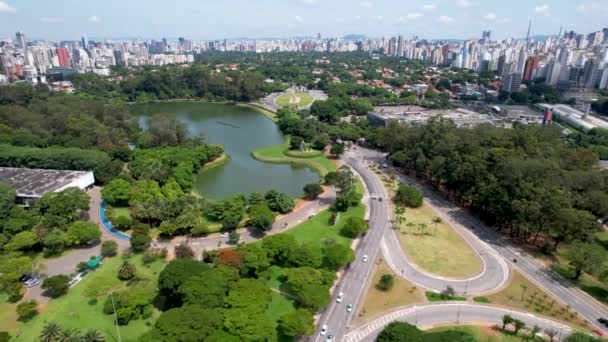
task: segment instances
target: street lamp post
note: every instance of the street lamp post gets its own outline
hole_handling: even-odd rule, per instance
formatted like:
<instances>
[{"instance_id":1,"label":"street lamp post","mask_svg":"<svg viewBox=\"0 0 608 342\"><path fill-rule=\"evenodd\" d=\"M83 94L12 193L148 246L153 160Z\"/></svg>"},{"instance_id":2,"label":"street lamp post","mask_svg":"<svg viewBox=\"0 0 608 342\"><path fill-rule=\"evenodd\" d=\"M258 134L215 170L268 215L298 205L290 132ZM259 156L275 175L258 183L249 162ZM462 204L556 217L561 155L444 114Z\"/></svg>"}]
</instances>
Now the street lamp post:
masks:
<instances>
[{"instance_id":1,"label":"street lamp post","mask_svg":"<svg viewBox=\"0 0 608 342\"><path fill-rule=\"evenodd\" d=\"M116 328L118 339L119 342L122 342L121 337L118 325L116 312L114 299L113 298L113 293L115 292L110 292L110 295L112 303L114 316L114 321Z\"/></svg>"}]
</instances>

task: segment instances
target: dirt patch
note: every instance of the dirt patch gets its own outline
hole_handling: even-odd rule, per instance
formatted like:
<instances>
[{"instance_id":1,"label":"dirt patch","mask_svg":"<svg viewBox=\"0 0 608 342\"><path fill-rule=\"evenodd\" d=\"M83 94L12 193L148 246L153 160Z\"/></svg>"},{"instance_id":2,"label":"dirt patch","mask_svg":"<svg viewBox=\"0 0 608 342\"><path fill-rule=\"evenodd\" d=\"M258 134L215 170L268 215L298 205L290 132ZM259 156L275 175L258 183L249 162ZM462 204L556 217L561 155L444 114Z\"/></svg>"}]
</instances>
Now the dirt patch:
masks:
<instances>
[{"instance_id":1,"label":"dirt patch","mask_svg":"<svg viewBox=\"0 0 608 342\"><path fill-rule=\"evenodd\" d=\"M292 96L289 101L290 104L299 104L301 102L301 98L298 96Z\"/></svg>"}]
</instances>

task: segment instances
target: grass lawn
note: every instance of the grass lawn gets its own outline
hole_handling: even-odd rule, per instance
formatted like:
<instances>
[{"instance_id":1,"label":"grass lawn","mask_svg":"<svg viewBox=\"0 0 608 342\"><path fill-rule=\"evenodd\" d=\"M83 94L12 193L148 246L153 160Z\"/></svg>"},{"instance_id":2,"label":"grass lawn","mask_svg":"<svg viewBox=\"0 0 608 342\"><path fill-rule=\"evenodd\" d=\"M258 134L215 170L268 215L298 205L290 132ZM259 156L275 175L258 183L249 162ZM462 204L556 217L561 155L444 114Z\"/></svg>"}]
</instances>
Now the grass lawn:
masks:
<instances>
[{"instance_id":1,"label":"grass lawn","mask_svg":"<svg viewBox=\"0 0 608 342\"><path fill-rule=\"evenodd\" d=\"M485 342L510 342L533 341L545 341L541 339L530 340L525 338L527 337L522 334L528 333L526 332L520 333L519 336L503 333L503 332L492 327L478 326L460 326L456 327L452 326L447 326L443 327L440 327L428 330L429 332L452 331L461 331L469 334L474 337L474 341Z\"/></svg>"},{"instance_id":2,"label":"grass lawn","mask_svg":"<svg viewBox=\"0 0 608 342\"><path fill-rule=\"evenodd\" d=\"M362 324L381 315L391 309L425 301L422 291L413 284L395 274L381 257L376 263L375 272L367 290L365 298L356 319L356 325ZM376 286L383 274L390 274L394 276L394 286L388 291L379 290Z\"/></svg>"},{"instance_id":3,"label":"grass lawn","mask_svg":"<svg viewBox=\"0 0 608 342\"><path fill-rule=\"evenodd\" d=\"M269 317L275 322L275 326L278 325L278 320L282 317L295 309L295 304L293 300L287 298L281 294L273 291L272 294L272 299L270 303L266 312Z\"/></svg>"},{"instance_id":4,"label":"grass lawn","mask_svg":"<svg viewBox=\"0 0 608 342\"><path fill-rule=\"evenodd\" d=\"M452 301L466 301L467 299L466 297L458 296L447 296L440 293L438 293L430 291L426 291L425 294L426 298L431 302Z\"/></svg>"},{"instance_id":5,"label":"grass lawn","mask_svg":"<svg viewBox=\"0 0 608 342\"><path fill-rule=\"evenodd\" d=\"M540 314L549 317L562 321L570 325L576 326L587 330L589 329L585 320L578 316L576 312L568 307L563 305L554 298L541 289L534 283L517 271L512 270L509 284L506 288L499 292L485 297L492 305L500 305Z\"/></svg>"},{"instance_id":6,"label":"grass lawn","mask_svg":"<svg viewBox=\"0 0 608 342\"><path fill-rule=\"evenodd\" d=\"M323 211L312 218L285 232L285 234L294 236L299 243L307 243L311 242L318 243L323 243L330 240L350 246L352 239L341 235L340 231L349 217L359 217L363 218L365 213L365 208L362 204L358 206L350 209L344 213L340 213L339 221L335 226L331 226L329 222L332 212L328 210Z\"/></svg>"},{"instance_id":7,"label":"grass lawn","mask_svg":"<svg viewBox=\"0 0 608 342\"><path fill-rule=\"evenodd\" d=\"M291 94L286 94L279 96L276 100L277 105L283 107L302 107L310 105L313 101L312 96L306 93L289 93Z\"/></svg>"},{"instance_id":8,"label":"grass lawn","mask_svg":"<svg viewBox=\"0 0 608 342\"><path fill-rule=\"evenodd\" d=\"M440 276L456 278L465 278L475 276L482 272L482 264L480 258L468 244L463 240L461 236L446 223L437 224L437 230L435 236L435 225L432 221L436 214L430 207L424 205L419 208L407 208L400 225L400 232L396 232L399 237L400 243L403 249L416 265L429 272ZM426 224L425 232L420 234L419 224Z\"/></svg>"},{"instance_id":9,"label":"grass lawn","mask_svg":"<svg viewBox=\"0 0 608 342\"><path fill-rule=\"evenodd\" d=\"M278 164L287 163L305 165L317 171L323 176L329 172L337 169L336 164L324 155L313 157L300 158L286 155L284 151L288 149L289 139L286 139L285 143L261 148L251 151L251 155L257 160L270 163L280 163Z\"/></svg>"},{"instance_id":10,"label":"grass lawn","mask_svg":"<svg viewBox=\"0 0 608 342\"><path fill-rule=\"evenodd\" d=\"M275 112L273 112L267 109L260 104L256 103L238 103L237 106L249 108L254 110L260 113L270 119L272 121L277 123L278 119Z\"/></svg>"},{"instance_id":11,"label":"grass lawn","mask_svg":"<svg viewBox=\"0 0 608 342\"><path fill-rule=\"evenodd\" d=\"M10 341L35 341L46 322L52 321L58 323L63 327L84 330L92 328L99 330L106 336L106 341L116 341L117 338L112 316L103 314L102 310L104 302L109 292L124 289L126 285L117 278L116 274L123 261L122 257L116 257L105 260L100 269L87 275L83 280L69 291L67 295L50 301L38 316L26 323L17 323L16 328L11 330L12 334L19 330L22 335ZM120 326L120 332L123 341L133 340L149 329L145 322L153 323L158 315L156 312L149 320L136 320L131 322L126 326ZM157 276L163 266L162 262L158 261L148 266L144 266L141 261L141 256L130 257L130 261L136 265L138 277L156 283ZM92 297L98 300L95 302L91 302Z\"/></svg>"},{"instance_id":12,"label":"grass lawn","mask_svg":"<svg viewBox=\"0 0 608 342\"><path fill-rule=\"evenodd\" d=\"M113 207L109 209L108 217L118 218L119 217L125 217L129 219L131 219L132 218L131 213L128 207Z\"/></svg>"}]
</instances>

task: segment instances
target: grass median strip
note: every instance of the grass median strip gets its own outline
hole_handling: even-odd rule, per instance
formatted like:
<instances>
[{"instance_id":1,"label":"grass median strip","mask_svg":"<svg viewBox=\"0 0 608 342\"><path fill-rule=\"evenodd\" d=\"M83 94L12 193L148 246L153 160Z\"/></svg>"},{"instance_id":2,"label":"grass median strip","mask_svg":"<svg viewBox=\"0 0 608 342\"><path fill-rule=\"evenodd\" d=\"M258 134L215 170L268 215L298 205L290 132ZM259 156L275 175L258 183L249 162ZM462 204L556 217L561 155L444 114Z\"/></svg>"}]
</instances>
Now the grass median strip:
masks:
<instances>
[{"instance_id":1,"label":"grass median strip","mask_svg":"<svg viewBox=\"0 0 608 342\"><path fill-rule=\"evenodd\" d=\"M466 278L476 276L482 272L482 263L480 258L455 230L446 223L435 223L436 213L429 207L424 205L419 208L407 208L404 214L400 215L401 219L398 223L401 229L395 232L398 236L401 245L405 252L416 265L428 272L440 276L456 278Z\"/></svg>"}]
</instances>

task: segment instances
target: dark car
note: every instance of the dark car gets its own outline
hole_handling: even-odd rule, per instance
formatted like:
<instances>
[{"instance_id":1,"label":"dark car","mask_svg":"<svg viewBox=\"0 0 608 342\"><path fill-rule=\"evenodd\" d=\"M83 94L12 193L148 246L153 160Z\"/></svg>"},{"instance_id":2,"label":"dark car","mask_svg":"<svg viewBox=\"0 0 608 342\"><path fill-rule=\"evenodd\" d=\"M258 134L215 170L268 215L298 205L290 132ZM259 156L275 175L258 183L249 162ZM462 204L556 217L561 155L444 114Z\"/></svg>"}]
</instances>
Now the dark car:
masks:
<instances>
[{"instance_id":1,"label":"dark car","mask_svg":"<svg viewBox=\"0 0 608 342\"><path fill-rule=\"evenodd\" d=\"M602 324L608 327L608 319L604 318L598 318L598 320L597 321Z\"/></svg>"}]
</instances>

